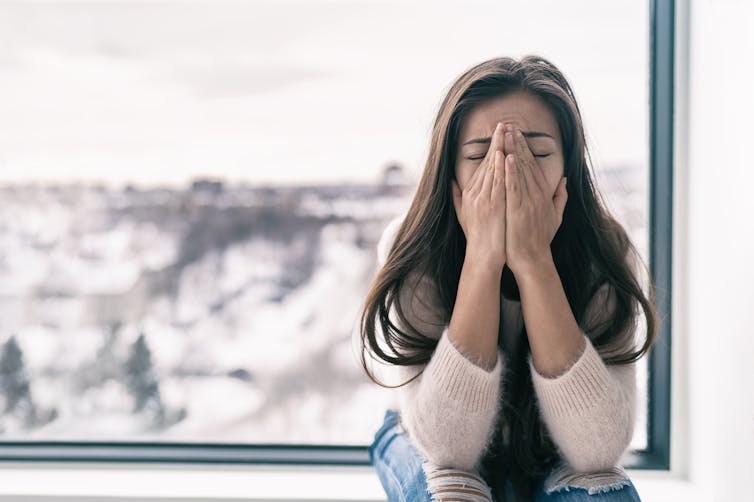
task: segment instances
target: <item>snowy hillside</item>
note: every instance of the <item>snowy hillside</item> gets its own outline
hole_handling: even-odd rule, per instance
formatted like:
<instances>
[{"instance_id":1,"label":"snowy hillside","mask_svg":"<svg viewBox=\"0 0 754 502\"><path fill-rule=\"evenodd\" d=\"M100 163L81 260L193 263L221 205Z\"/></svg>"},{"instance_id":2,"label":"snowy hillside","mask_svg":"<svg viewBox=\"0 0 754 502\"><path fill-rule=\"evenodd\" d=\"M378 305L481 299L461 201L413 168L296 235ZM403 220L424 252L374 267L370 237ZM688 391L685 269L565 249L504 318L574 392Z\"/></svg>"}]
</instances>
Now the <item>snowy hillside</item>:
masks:
<instances>
[{"instance_id":1,"label":"snowy hillside","mask_svg":"<svg viewBox=\"0 0 754 502\"><path fill-rule=\"evenodd\" d=\"M156 439L245 442L364 442L363 431L342 426L371 413L378 418L381 405L358 366L351 339L361 301L374 271L376 240L388 219L405 210L407 197L394 188L376 185L361 187L326 187L307 189L256 190L242 188L111 192L98 187L3 187L0 215L0 280L1 402L5 401L0 428L5 439ZM345 429L355 436L343 437Z\"/></svg>"}]
</instances>

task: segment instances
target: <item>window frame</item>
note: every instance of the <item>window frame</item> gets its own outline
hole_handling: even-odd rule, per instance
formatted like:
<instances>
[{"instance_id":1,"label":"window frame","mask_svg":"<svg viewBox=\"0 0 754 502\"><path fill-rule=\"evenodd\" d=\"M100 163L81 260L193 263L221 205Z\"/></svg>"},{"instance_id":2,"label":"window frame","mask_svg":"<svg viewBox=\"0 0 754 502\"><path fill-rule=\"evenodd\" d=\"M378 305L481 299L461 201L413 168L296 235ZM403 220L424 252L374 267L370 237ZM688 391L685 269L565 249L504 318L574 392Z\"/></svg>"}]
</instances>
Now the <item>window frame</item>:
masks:
<instances>
[{"instance_id":1,"label":"window frame","mask_svg":"<svg viewBox=\"0 0 754 502\"><path fill-rule=\"evenodd\" d=\"M648 356L648 379L647 448L627 452L626 468L670 470L671 408L671 396L672 284L674 149L675 69L675 21L676 13L674 0L650 0L650 50L649 101L650 113L649 136L650 148L649 191L649 266L656 289L655 305L659 313L658 338Z\"/></svg>"},{"instance_id":2,"label":"window frame","mask_svg":"<svg viewBox=\"0 0 754 502\"><path fill-rule=\"evenodd\" d=\"M673 202L674 110L675 0L650 0L649 101L650 116L649 131L649 267L656 286L655 304L660 314L659 337L648 357L648 378L647 445L645 449L627 451L624 468L670 470L671 368L671 314ZM221 443L22 441L0 441L0 461L107 462L149 463L164 462L183 464L253 464L370 466L367 446Z\"/></svg>"}]
</instances>

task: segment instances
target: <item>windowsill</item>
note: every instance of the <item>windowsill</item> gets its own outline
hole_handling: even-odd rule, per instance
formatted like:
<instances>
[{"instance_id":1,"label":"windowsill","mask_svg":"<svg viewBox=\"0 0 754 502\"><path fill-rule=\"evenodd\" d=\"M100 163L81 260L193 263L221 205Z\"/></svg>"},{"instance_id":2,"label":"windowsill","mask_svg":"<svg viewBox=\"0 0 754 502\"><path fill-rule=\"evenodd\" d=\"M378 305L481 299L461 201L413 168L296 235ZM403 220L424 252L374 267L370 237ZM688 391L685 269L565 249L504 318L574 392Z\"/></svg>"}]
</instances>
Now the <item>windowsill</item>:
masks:
<instances>
[{"instance_id":1,"label":"windowsill","mask_svg":"<svg viewBox=\"0 0 754 502\"><path fill-rule=\"evenodd\" d=\"M34 496L36 500L62 500L69 497L78 501L90 497L95 500L111 497L132 497L148 499L152 502L193 500L214 501L242 500L309 501L317 500L350 501L386 501L384 493L372 466L351 467L331 466L205 465L89 463L64 464L47 462L43 463L0 462L0 501ZM643 499L655 502L682 500L693 502L706 502L712 499L702 497L691 483L662 471L628 470L637 490Z\"/></svg>"}]
</instances>

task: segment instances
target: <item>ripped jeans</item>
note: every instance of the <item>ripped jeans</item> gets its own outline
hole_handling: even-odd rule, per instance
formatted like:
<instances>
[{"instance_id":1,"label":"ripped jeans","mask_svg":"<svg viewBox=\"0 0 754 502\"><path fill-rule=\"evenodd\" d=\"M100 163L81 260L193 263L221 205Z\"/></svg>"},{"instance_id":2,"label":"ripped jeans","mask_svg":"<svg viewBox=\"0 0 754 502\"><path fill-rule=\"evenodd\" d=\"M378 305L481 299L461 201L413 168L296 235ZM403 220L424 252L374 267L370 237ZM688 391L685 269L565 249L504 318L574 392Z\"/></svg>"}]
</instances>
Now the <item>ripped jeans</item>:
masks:
<instances>
[{"instance_id":1,"label":"ripped jeans","mask_svg":"<svg viewBox=\"0 0 754 502\"><path fill-rule=\"evenodd\" d=\"M385 413L384 422L375 434L373 442L368 448L370 460L388 497L388 502L432 502L445 500L482 502L493 500L490 488L477 473L435 466L428 462L424 462L418 451L408 440L400 427L398 413L389 409ZM609 472L602 476L592 476L589 485L572 478L559 478L555 471L541 481L535 496L535 502L614 501L640 501L637 491L624 471ZM512 484L508 481L508 492L513 494ZM604 483L595 485L595 480L604 479Z\"/></svg>"}]
</instances>

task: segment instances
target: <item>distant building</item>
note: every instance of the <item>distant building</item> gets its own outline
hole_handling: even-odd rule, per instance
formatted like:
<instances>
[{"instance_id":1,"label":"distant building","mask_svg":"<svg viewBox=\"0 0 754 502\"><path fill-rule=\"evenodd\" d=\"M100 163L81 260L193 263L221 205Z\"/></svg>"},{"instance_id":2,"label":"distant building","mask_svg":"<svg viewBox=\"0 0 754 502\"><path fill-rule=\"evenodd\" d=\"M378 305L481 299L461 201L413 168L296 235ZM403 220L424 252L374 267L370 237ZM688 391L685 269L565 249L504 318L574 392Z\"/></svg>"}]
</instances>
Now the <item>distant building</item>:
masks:
<instances>
[{"instance_id":1,"label":"distant building","mask_svg":"<svg viewBox=\"0 0 754 502\"><path fill-rule=\"evenodd\" d=\"M196 192L208 192L214 194L219 193L223 191L223 182L219 180L201 179L197 179L192 182L191 191Z\"/></svg>"},{"instance_id":2,"label":"distant building","mask_svg":"<svg viewBox=\"0 0 754 502\"><path fill-rule=\"evenodd\" d=\"M391 163L384 169L380 185L380 193L385 194L393 194L398 195L403 194L411 182L402 166L396 163Z\"/></svg>"},{"instance_id":3,"label":"distant building","mask_svg":"<svg viewBox=\"0 0 754 502\"><path fill-rule=\"evenodd\" d=\"M402 166L396 163L391 163L393 164L388 165L383 172L382 181L382 185L406 185L409 181Z\"/></svg>"}]
</instances>

